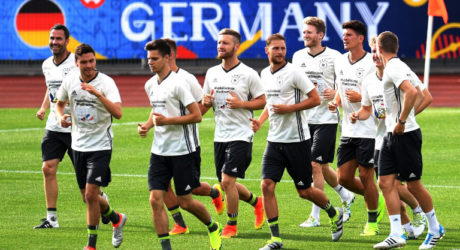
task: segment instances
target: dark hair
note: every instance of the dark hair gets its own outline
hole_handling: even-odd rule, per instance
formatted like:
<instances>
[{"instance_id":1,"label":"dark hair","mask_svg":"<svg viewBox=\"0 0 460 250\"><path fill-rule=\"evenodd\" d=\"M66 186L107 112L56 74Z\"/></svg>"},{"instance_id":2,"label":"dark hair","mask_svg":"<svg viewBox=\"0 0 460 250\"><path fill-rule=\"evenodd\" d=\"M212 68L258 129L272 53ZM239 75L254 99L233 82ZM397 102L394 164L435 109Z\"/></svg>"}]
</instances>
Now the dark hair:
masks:
<instances>
[{"instance_id":1,"label":"dark hair","mask_svg":"<svg viewBox=\"0 0 460 250\"><path fill-rule=\"evenodd\" d=\"M345 22L343 23L342 28L345 29L351 29L357 33L359 35L363 35L365 39L367 32L367 27L365 24L358 20L351 20L347 22Z\"/></svg>"},{"instance_id":2,"label":"dark hair","mask_svg":"<svg viewBox=\"0 0 460 250\"><path fill-rule=\"evenodd\" d=\"M235 43L241 43L241 37L240 33L239 33L236 31L232 29L228 28L223 28L225 29L220 30L219 35L230 35L234 37Z\"/></svg>"},{"instance_id":3,"label":"dark hair","mask_svg":"<svg viewBox=\"0 0 460 250\"><path fill-rule=\"evenodd\" d=\"M145 46L145 50L149 51L156 50L164 57L166 55L171 55L171 49L166 40L164 39L156 39L156 40L148 42Z\"/></svg>"},{"instance_id":4,"label":"dark hair","mask_svg":"<svg viewBox=\"0 0 460 250\"><path fill-rule=\"evenodd\" d=\"M166 42L171 49L172 52L177 52L177 47L176 43L173 39L169 38L163 38L164 42L165 40Z\"/></svg>"},{"instance_id":5,"label":"dark hair","mask_svg":"<svg viewBox=\"0 0 460 250\"><path fill-rule=\"evenodd\" d=\"M383 31L378 37L378 43L382 50L386 52L391 53L397 54L399 47L399 43L397 35L392 32L388 31Z\"/></svg>"},{"instance_id":6,"label":"dark hair","mask_svg":"<svg viewBox=\"0 0 460 250\"><path fill-rule=\"evenodd\" d=\"M84 54L89 53L93 53L94 56L95 54L95 52L93 48L88 44L83 43L78 46L75 51L75 58L76 60Z\"/></svg>"},{"instance_id":7,"label":"dark hair","mask_svg":"<svg viewBox=\"0 0 460 250\"><path fill-rule=\"evenodd\" d=\"M57 23L59 24L55 24L50 30L50 31L53 30L63 30L65 35L65 38L68 39L69 39L70 35L68 28L64 25Z\"/></svg>"},{"instance_id":8,"label":"dark hair","mask_svg":"<svg viewBox=\"0 0 460 250\"><path fill-rule=\"evenodd\" d=\"M269 46L272 41L275 40L281 40L285 41L285 37L281 34L279 33L275 33L277 34L273 34L268 37L266 41L266 46Z\"/></svg>"}]
</instances>

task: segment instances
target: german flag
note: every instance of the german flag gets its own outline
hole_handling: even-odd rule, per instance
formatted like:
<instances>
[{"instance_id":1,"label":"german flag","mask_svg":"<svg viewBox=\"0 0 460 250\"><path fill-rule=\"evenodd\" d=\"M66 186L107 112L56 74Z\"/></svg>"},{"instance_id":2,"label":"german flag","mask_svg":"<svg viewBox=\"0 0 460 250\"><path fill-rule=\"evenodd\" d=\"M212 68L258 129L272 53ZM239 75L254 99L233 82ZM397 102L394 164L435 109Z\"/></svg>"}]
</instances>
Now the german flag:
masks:
<instances>
[{"instance_id":1,"label":"german flag","mask_svg":"<svg viewBox=\"0 0 460 250\"><path fill-rule=\"evenodd\" d=\"M49 41L49 30L57 23L65 24L64 15L61 9L55 3L48 0L31 0L21 6L16 17L16 28L19 35L26 44L36 47L43 47L48 45Z\"/></svg>"}]
</instances>

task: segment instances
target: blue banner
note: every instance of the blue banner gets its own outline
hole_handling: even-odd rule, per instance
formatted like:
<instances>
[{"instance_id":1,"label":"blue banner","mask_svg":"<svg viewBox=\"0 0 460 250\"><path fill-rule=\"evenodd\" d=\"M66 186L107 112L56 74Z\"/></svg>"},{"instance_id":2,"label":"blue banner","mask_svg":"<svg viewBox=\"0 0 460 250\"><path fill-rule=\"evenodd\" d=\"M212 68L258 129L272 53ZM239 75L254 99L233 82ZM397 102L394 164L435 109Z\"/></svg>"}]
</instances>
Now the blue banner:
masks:
<instances>
[{"instance_id":1,"label":"blue banner","mask_svg":"<svg viewBox=\"0 0 460 250\"><path fill-rule=\"evenodd\" d=\"M274 33L281 33L287 38L288 58L297 50L303 47L302 34L303 18L307 16L317 16L326 21L327 31L324 40L325 45L343 52L341 23L353 19L362 20L368 26L368 36L376 35L382 31L391 30L400 37L400 56L410 58L424 58L427 22L427 0L401 0L375 1L371 0L351 1L324 1L236 0L232 1L220 0L207 1L129 0L29 0L26 1L3 1L0 7L1 24L0 39L1 47L0 60L41 60L51 55L48 46L49 28L57 22L63 22L70 29L71 39L69 47L72 51L80 43L87 43L93 46L97 52L98 58L109 59L123 59L144 58L146 54L143 48L146 42L156 38L169 37L178 42L178 58L215 58L218 33L220 29L230 27L240 32L243 40L240 58L266 58L264 50L266 37ZM460 15L458 11L449 11L449 24L444 24L441 17L435 17L433 32L434 46L432 54L434 58L460 58ZM460 10L460 1L445 0L448 10Z\"/></svg>"}]
</instances>

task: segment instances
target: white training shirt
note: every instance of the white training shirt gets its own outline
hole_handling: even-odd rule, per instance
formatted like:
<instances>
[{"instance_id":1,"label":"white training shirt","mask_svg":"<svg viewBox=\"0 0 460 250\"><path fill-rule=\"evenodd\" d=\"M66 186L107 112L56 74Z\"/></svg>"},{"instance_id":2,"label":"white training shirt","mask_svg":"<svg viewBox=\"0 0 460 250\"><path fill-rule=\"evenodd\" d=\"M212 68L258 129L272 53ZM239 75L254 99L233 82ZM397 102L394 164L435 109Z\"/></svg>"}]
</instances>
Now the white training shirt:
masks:
<instances>
[{"instance_id":1,"label":"white training shirt","mask_svg":"<svg viewBox=\"0 0 460 250\"><path fill-rule=\"evenodd\" d=\"M400 85L406 80L410 81L412 85L417 84L418 77L414 78L409 67L397 57L390 59L387 63L385 67L383 79L384 87L384 96L387 116L386 120L386 124L387 132L392 132L395 126L398 121L404 102L404 92L399 89ZM415 118L414 110L413 107L407 118L405 126L405 132L409 132L415 130L419 128Z\"/></svg>"},{"instance_id":2,"label":"white training shirt","mask_svg":"<svg viewBox=\"0 0 460 250\"><path fill-rule=\"evenodd\" d=\"M383 143L383 138L386 132L385 121L385 106L383 92L383 84L382 80L378 77L376 72L368 75L363 79L362 94L362 100L361 102L363 106L372 106L372 116L375 123L376 130L375 145L375 150L380 150Z\"/></svg>"},{"instance_id":3,"label":"white training shirt","mask_svg":"<svg viewBox=\"0 0 460 250\"><path fill-rule=\"evenodd\" d=\"M207 71L203 88L204 94L210 94L213 89L215 99L212 104L213 105L216 128L215 129L214 141L218 142L241 141L252 142L253 136L253 132L250 126L250 118L254 117L252 110L242 109L231 109L227 107L226 99L230 97L230 91L237 95L240 100L247 101L259 97L264 94L262 84L261 86L260 78L256 71L240 62L234 67L227 71L220 65L214 66Z\"/></svg>"},{"instance_id":4,"label":"white training shirt","mask_svg":"<svg viewBox=\"0 0 460 250\"><path fill-rule=\"evenodd\" d=\"M195 102L195 100L188 88L186 80L171 70L169 75L165 77L161 83L158 83L158 75L154 76L146 82L145 87L146 92L151 104L153 112L162 114L166 117L176 117L190 114L186 107ZM196 151L196 146L193 131L188 123L179 125L166 125L154 127L154 137L151 150L153 154L164 156L175 156L189 154Z\"/></svg>"},{"instance_id":5,"label":"white training shirt","mask_svg":"<svg viewBox=\"0 0 460 250\"><path fill-rule=\"evenodd\" d=\"M177 72L176 72L178 76L185 80L189 89L190 92L195 100L195 102L200 103L203 97L203 93L202 88L195 76L186 71L186 70L179 68ZM199 137L199 130L198 125L197 123L193 123L188 125L190 128L193 134L194 142L196 144L196 148L200 146Z\"/></svg>"},{"instance_id":6,"label":"white training shirt","mask_svg":"<svg viewBox=\"0 0 460 250\"><path fill-rule=\"evenodd\" d=\"M113 132L111 127L112 123L112 116L99 99L85 90L82 90L81 85L82 81L80 77L80 72L74 72L65 78L58 92L57 96L60 101L65 101L69 100L69 104L71 112L72 122L72 149L82 152L108 150L112 149ZM112 78L100 72L98 72L94 78L88 82L92 86L113 103L121 103L120 95L117 86Z\"/></svg>"},{"instance_id":7,"label":"white training shirt","mask_svg":"<svg viewBox=\"0 0 460 250\"><path fill-rule=\"evenodd\" d=\"M307 118L305 112L300 111L284 114L276 114L271 110L271 105L276 104L285 104L290 105L302 102L309 97L306 95L316 87L313 84L299 68L289 63L272 73L269 66L261 71L261 80L264 84L264 89L266 94L267 102L266 106L269 110L269 120L270 124L267 141L274 142L288 143L304 141L310 139L310 135Z\"/></svg>"},{"instance_id":8,"label":"white training shirt","mask_svg":"<svg viewBox=\"0 0 460 250\"><path fill-rule=\"evenodd\" d=\"M358 111L361 106L361 102L350 103L346 97L345 91L350 90L361 93L362 81L364 77L371 73L375 73L375 66L373 62L371 54L367 53L360 59L353 63L350 62L349 57L349 51L338 58L335 64L335 69L337 80L338 90L341 100L343 112L341 137L362 138L375 138L376 128L373 119L361 120L353 124L349 118L351 113Z\"/></svg>"},{"instance_id":9,"label":"white training shirt","mask_svg":"<svg viewBox=\"0 0 460 250\"><path fill-rule=\"evenodd\" d=\"M341 56L340 52L331 48L325 47L323 51L314 56L309 53L307 48L302 49L294 53L292 60L292 64L301 68L316 87L321 99L321 104L311 109L307 110L309 124L337 124L339 119L338 114L330 112L328 108L328 103L330 100L324 100L322 93L326 88L336 89L335 82L335 77L334 64L336 59Z\"/></svg>"},{"instance_id":10,"label":"white training shirt","mask_svg":"<svg viewBox=\"0 0 460 250\"><path fill-rule=\"evenodd\" d=\"M76 62L75 61L75 57L73 53L69 53L66 59L59 64L55 64L53 60L53 55L45 60L42 65L42 71L45 78L47 89L49 90L50 110L47 121L46 125L46 129L51 131L67 133L71 133L71 127L65 128L61 127L59 123L56 119L55 110L56 104L58 100L57 96L57 92L62 83L63 79L71 72L77 70ZM69 106L66 106L65 111L66 114L70 114Z\"/></svg>"}]
</instances>

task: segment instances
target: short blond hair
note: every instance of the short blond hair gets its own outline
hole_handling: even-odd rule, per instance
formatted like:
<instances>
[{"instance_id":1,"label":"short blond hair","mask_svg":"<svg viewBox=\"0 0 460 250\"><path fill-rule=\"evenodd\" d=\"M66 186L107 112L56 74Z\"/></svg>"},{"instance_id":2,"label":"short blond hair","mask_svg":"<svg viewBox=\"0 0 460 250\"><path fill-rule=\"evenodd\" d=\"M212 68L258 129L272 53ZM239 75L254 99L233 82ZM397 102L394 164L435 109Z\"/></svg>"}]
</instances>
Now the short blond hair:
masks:
<instances>
[{"instance_id":1,"label":"short blond hair","mask_svg":"<svg viewBox=\"0 0 460 250\"><path fill-rule=\"evenodd\" d=\"M386 52L391 53L397 54L399 47L399 40L397 36L397 35L392 32L388 31L383 31L378 37L378 43L381 48L382 46L382 50Z\"/></svg>"},{"instance_id":2,"label":"short blond hair","mask_svg":"<svg viewBox=\"0 0 460 250\"><path fill-rule=\"evenodd\" d=\"M311 16L304 18L303 22L307 25L311 25L315 27L318 33L322 32L323 33L325 34L326 30L325 22L321 19L318 17Z\"/></svg>"},{"instance_id":3,"label":"short blond hair","mask_svg":"<svg viewBox=\"0 0 460 250\"><path fill-rule=\"evenodd\" d=\"M376 36L372 36L373 37L370 37L369 42L369 46L372 50L373 46L377 43L377 38Z\"/></svg>"},{"instance_id":4,"label":"short blond hair","mask_svg":"<svg viewBox=\"0 0 460 250\"><path fill-rule=\"evenodd\" d=\"M279 33L275 33L277 34L273 34L268 37L266 41L266 46L268 47L272 41L277 40L281 40L285 41L285 37L281 34Z\"/></svg>"}]
</instances>

